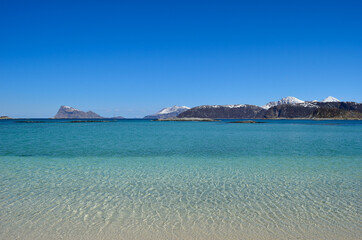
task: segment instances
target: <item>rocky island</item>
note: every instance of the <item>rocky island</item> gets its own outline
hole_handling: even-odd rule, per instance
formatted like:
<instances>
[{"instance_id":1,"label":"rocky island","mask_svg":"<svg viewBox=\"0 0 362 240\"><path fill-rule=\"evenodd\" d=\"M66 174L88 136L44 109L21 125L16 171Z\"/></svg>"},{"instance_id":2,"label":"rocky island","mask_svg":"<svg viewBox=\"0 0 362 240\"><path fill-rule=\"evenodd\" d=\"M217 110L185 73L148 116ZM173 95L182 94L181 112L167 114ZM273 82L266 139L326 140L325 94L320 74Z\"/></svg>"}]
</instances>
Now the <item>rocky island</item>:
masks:
<instances>
[{"instance_id":1,"label":"rocky island","mask_svg":"<svg viewBox=\"0 0 362 240\"><path fill-rule=\"evenodd\" d=\"M89 118L94 119L103 118L103 117L91 111L85 112L72 107L66 106L61 106L57 113L54 117L56 119L85 119Z\"/></svg>"}]
</instances>

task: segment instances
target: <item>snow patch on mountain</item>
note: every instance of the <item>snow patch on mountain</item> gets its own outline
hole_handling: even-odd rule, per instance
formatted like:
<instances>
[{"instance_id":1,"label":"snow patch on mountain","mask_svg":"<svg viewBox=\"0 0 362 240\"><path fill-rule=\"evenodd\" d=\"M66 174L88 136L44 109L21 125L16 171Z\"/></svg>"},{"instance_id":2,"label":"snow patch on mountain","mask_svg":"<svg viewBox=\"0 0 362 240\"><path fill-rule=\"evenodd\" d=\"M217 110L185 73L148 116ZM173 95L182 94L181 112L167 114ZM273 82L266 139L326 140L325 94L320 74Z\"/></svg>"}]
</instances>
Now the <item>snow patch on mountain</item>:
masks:
<instances>
[{"instance_id":1,"label":"snow patch on mountain","mask_svg":"<svg viewBox=\"0 0 362 240\"><path fill-rule=\"evenodd\" d=\"M185 106L172 106L174 107L170 107L164 108L158 112L157 111L156 115L161 114L169 114L175 112L182 111L190 109L189 107Z\"/></svg>"},{"instance_id":2,"label":"snow patch on mountain","mask_svg":"<svg viewBox=\"0 0 362 240\"><path fill-rule=\"evenodd\" d=\"M288 104L295 105L305 103L305 101L299 99L291 96L286 97L281 99L282 100L270 102L265 105L261 106L262 108L267 109L271 108L272 107L284 104Z\"/></svg>"},{"instance_id":3,"label":"snow patch on mountain","mask_svg":"<svg viewBox=\"0 0 362 240\"><path fill-rule=\"evenodd\" d=\"M61 109L66 110L64 111L68 112L81 111L77 109L69 106L61 106Z\"/></svg>"},{"instance_id":4,"label":"snow patch on mountain","mask_svg":"<svg viewBox=\"0 0 362 240\"><path fill-rule=\"evenodd\" d=\"M307 102L295 104L294 105L306 107L310 107L319 108L319 107L320 106L316 105L317 101L313 101L309 102L305 101Z\"/></svg>"},{"instance_id":5,"label":"snow patch on mountain","mask_svg":"<svg viewBox=\"0 0 362 240\"><path fill-rule=\"evenodd\" d=\"M198 108L223 108L221 107L230 108L239 108L246 107L246 105L244 104L234 104L232 105L204 105L196 107Z\"/></svg>"},{"instance_id":6,"label":"snow patch on mountain","mask_svg":"<svg viewBox=\"0 0 362 240\"><path fill-rule=\"evenodd\" d=\"M176 117L181 113L185 111L190 109L189 107L185 106L172 106L174 107L169 107L161 109L161 110L154 114L145 116L144 118L147 119L163 119L167 118Z\"/></svg>"},{"instance_id":7,"label":"snow patch on mountain","mask_svg":"<svg viewBox=\"0 0 362 240\"><path fill-rule=\"evenodd\" d=\"M330 96L321 101L324 102L339 102L341 101L334 97Z\"/></svg>"}]
</instances>

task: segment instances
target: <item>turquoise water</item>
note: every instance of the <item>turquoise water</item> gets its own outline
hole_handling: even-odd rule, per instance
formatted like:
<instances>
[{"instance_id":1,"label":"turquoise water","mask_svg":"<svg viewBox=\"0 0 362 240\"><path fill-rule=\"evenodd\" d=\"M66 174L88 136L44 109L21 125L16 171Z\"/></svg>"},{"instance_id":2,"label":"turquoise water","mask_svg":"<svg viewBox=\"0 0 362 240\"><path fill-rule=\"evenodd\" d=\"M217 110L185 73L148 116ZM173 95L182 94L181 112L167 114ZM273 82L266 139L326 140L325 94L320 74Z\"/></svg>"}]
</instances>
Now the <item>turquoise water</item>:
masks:
<instances>
[{"instance_id":1,"label":"turquoise water","mask_svg":"<svg viewBox=\"0 0 362 240\"><path fill-rule=\"evenodd\" d=\"M95 123L74 123L58 120L43 120L39 123L23 123L10 120L0 121L0 239L361 239L362 233L362 121L268 121L264 124L233 124L225 122L154 122L146 120L123 120Z\"/></svg>"}]
</instances>

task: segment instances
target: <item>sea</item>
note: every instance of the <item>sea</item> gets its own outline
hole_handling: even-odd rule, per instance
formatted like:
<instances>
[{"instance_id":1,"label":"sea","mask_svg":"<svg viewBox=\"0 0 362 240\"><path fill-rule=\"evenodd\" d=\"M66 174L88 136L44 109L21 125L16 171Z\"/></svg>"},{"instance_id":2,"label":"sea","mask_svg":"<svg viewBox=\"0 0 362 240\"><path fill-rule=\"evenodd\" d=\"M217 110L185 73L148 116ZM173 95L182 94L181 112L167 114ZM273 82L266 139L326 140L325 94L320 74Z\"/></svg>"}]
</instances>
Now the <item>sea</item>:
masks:
<instances>
[{"instance_id":1,"label":"sea","mask_svg":"<svg viewBox=\"0 0 362 240\"><path fill-rule=\"evenodd\" d=\"M162 122L147 120L113 120L88 122L68 120L42 119L0 120L0 239L39 240L47 239L80 240L140 239L145 240L195 239L199 240L228 239L283 240L362 239L362 121L260 120L264 123L230 123L235 120L221 120L217 122Z\"/></svg>"}]
</instances>

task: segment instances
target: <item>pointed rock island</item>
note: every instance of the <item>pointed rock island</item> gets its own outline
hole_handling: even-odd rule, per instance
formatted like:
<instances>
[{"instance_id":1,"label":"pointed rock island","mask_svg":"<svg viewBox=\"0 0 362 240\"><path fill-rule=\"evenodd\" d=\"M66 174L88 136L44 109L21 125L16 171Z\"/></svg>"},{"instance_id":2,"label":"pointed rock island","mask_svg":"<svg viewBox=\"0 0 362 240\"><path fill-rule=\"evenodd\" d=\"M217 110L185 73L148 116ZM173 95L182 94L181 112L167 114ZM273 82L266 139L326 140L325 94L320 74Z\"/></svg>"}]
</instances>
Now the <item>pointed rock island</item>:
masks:
<instances>
[{"instance_id":1,"label":"pointed rock island","mask_svg":"<svg viewBox=\"0 0 362 240\"><path fill-rule=\"evenodd\" d=\"M66 106L62 105L64 106L61 106L57 113L54 117L56 119L96 119L103 118L103 117L91 111L85 112L72 107Z\"/></svg>"}]
</instances>

